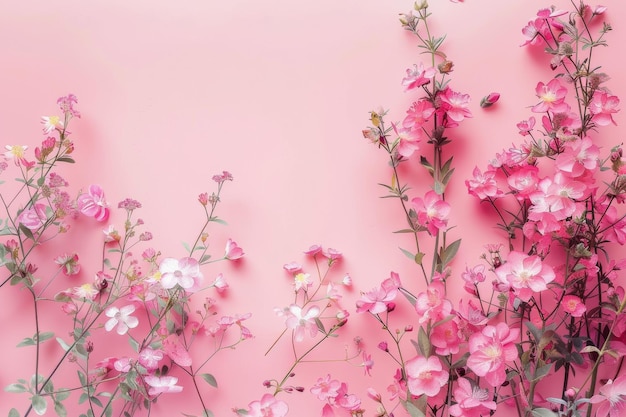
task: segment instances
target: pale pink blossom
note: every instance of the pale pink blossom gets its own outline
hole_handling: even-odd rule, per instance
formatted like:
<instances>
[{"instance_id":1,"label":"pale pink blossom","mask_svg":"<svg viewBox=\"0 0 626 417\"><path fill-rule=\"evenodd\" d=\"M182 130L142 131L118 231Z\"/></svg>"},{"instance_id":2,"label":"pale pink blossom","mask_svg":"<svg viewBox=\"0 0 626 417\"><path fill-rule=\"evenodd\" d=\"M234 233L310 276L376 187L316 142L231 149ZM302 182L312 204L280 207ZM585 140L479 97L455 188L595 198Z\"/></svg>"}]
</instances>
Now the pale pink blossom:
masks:
<instances>
[{"instance_id":1,"label":"pale pink blossom","mask_svg":"<svg viewBox=\"0 0 626 417\"><path fill-rule=\"evenodd\" d=\"M612 116L615 113L619 111L618 106L620 102L619 98L617 96L611 95L603 91L598 90L595 93L589 105L589 112L593 115L592 119L594 123L600 126L607 126L611 124L617 125Z\"/></svg>"},{"instance_id":2,"label":"pale pink blossom","mask_svg":"<svg viewBox=\"0 0 626 417\"><path fill-rule=\"evenodd\" d=\"M497 406L488 389L481 389L478 385L474 385L468 380L464 378L459 378L453 392L454 397L456 404L452 405L449 410L451 415L457 417L478 417L490 415L491 411L496 410Z\"/></svg>"},{"instance_id":3,"label":"pale pink blossom","mask_svg":"<svg viewBox=\"0 0 626 417\"><path fill-rule=\"evenodd\" d=\"M100 291L91 283L87 283L77 287L72 288L72 296L77 299L82 300L88 300L92 301L96 298Z\"/></svg>"},{"instance_id":4,"label":"pale pink blossom","mask_svg":"<svg viewBox=\"0 0 626 417\"><path fill-rule=\"evenodd\" d=\"M16 165L22 165L27 166L29 164L25 157L25 152L29 147L25 145L5 145L7 152L4 153L4 157L8 159L12 159Z\"/></svg>"},{"instance_id":5,"label":"pale pink blossom","mask_svg":"<svg viewBox=\"0 0 626 417\"><path fill-rule=\"evenodd\" d=\"M228 239L226 245L224 258L233 261L233 260L237 260L244 256L244 252L243 251L232 239Z\"/></svg>"},{"instance_id":6,"label":"pale pink blossom","mask_svg":"<svg viewBox=\"0 0 626 417\"><path fill-rule=\"evenodd\" d=\"M80 212L89 217L94 217L98 222L106 221L109 216L108 204L105 199L104 193L102 189L99 185L90 185L87 192L80 195L77 200L77 205Z\"/></svg>"},{"instance_id":7,"label":"pale pink blossom","mask_svg":"<svg viewBox=\"0 0 626 417\"><path fill-rule=\"evenodd\" d=\"M549 27L544 18L536 18L536 19L529 21L527 25L522 29L522 33L525 39L524 43L520 46L531 45L535 45L543 42L542 35L548 39L552 38Z\"/></svg>"},{"instance_id":8,"label":"pale pink blossom","mask_svg":"<svg viewBox=\"0 0 626 417\"><path fill-rule=\"evenodd\" d=\"M365 293L364 292L356 303L358 313L367 311L373 314L378 314L387 311L389 306L396 297L398 293L397 288L380 286Z\"/></svg>"},{"instance_id":9,"label":"pale pink blossom","mask_svg":"<svg viewBox=\"0 0 626 417\"><path fill-rule=\"evenodd\" d=\"M470 355L467 361L467 365L477 376L484 377L491 386L496 387L501 385L506 380L506 362L512 361L516 359L518 354L516 344L515 344L520 334L520 328L511 328L505 323L500 322L495 326L488 325L483 328L481 332L472 334L469 340L469 349Z\"/></svg>"},{"instance_id":10,"label":"pale pink blossom","mask_svg":"<svg viewBox=\"0 0 626 417\"><path fill-rule=\"evenodd\" d=\"M419 143L424 135L424 131L420 129L416 129L398 128L395 124L391 123L395 133L398 137L398 141L395 149L399 155L405 158L411 157L415 152L419 150Z\"/></svg>"},{"instance_id":11,"label":"pale pink blossom","mask_svg":"<svg viewBox=\"0 0 626 417\"><path fill-rule=\"evenodd\" d=\"M593 404L599 404L596 411L596 417L624 417L626 414L626 375L621 375L614 380L610 380L599 389L599 393L590 398Z\"/></svg>"},{"instance_id":12,"label":"pale pink blossom","mask_svg":"<svg viewBox=\"0 0 626 417\"><path fill-rule=\"evenodd\" d=\"M320 314L320 307L313 305L309 306L305 311L300 306L293 304L288 308L287 318L285 322L286 326L294 331L294 340L297 342L304 340L305 333L308 332L310 337L315 337L318 331L318 328L315 320Z\"/></svg>"},{"instance_id":13,"label":"pale pink blossom","mask_svg":"<svg viewBox=\"0 0 626 417\"><path fill-rule=\"evenodd\" d=\"M164 357L163 352L160 350L151 349L150 347L146 347L139 353L138 357L138 361L146 370L151 371L159 368L159 363Z\"/></svg>"},{"instance_id":14,"label":"pale pink blossom","mask_svg":"<svg viewBox=\"0 0 626 417\"><path fill-rule=\"evenodd\" d=\"M59 116L41 116L41 122L44 126L43 127L43 134L49 134L55 130L62 131L64 126L63 122Z\"/></svg>"},{"instance_id":15,"label":"pale pink blossom","mask_svg":"<svg viewBox=\"0 0 626 417\"><path fill-rule=\"evenodd\" d=\"M121 309L114 306L109 307L105 312L105 315L110 318L105 324L105 329L107 332L116 328L116 332L120 335L127 334L128 330L137 327L140 321L135 317L131 315L135 310L135 306L131 304L123 307Z\"/></svg>"},{"instance_id":16,"label":"pale pink blossom","mask_svg":"<svg viewBox=\"0 0 626 417\"><path fill-rule=\"evenodd\" d=\"M541 258L536 255L530 256L521 252L511 251L507 257L507 262L496 269L496 274L500 282L510 285L514 290L516 295L523 301L528 302L534 294L543 291L547 289L547 285L555 279L555 273L551 266L542 262Z\"/></svg>"},{"instance_id":17,"label":"pale pink blossom","mask_svg":"<svg viewBox=\"0 0 626 417\"><path fill-rule=\"evenodd\" d=\"M546 84L542 82L539 82L536 87L536 94L540 101L539 103L532 107L532 111L536 113L543 113L549 111L556 113L569 111L569 106L565 101L565 97L567 93L567 88L562 85L558 79L554 78Z\"/></svg>"},{"instance_id":18,"label":"pale pink blossom","mask_svg":"<svg viewBox=\"0 0 626 417\"><path fill-rule=\"evenodd\" d=\"M309 287L311 287L313 283L310 274L301 272L298 273L294 275L294 288L296 292L300 290L302 290L307 291Z\"/></svg>"},{"instance_id":19,"label":"pale pink blossom","mask_svg":"<svg viewBox=\"0 0 626 417\"><path fill-rule=\"evenodd\" d=\"M408 388L411 394L417 396L425 395L432 397L438 394L442 387L448 383L449 377L447 370L444 370L439 358L433 355L428 358L417 356L407 361L405 367L407 375L407 382Z\"/></svg>"},{"instance_id":20,"label":"pale pink blossom","mask_svg":"<svg viewBox=\"0 0 626 417\"><path fill-rule=\"evenodd\" d=\"M440 324L433 328L430 336L430 340L435 349L435 353L438 355L445 356L458 353L460 350L460 345L463 341L460 335L459 327L454 319Z\"/></svg>"},{"instance_id":21,"label":"pale pink blossom","mask_svg":"<svg viewBox=\"0 0 626 417\"><path fill-rule=\"evenodd\" d=\"M192 365L192 359L187 349L181 342L180 338L175 334L171 334L163 340L162 347L163 352L174 362L181 367L190 366Z\"/></svg>"},{"instance_id":22,"label":"pale pink blossom","mask_svg":"<svg viewBox=\"0 0 626 417\"><path fill-rule=\"evenodd\" d=\"M221 273L220 272L216 278L213 283L212 286L216 289L219 294L223 293L229 288L229 284L228 283Z\"/></svg>"},{"instance_id":23,"label":"pale pink blossom","mask_svg":"<svg viewBox=\"0 0 626 417\"><path fill-rule=\"evenodd\" d=\"M523 136L529 135L530 133L533 129L536 122L535 117L531 116L528 120L524 120L520 122L516 125L519 130L519 134Z\"/></svg>"},{"instance_id":24,"label":"pale pink blossom","mask_svg":"<svg viewBox=\"0 0 626 417\"><path fill-rule=\"evenodd\" d=\"M450 204L443 200L440 195L431 190L425 194L424 198L415 198L411 199L412 205L416 212L418 224L426 228L431 235L436 235L440 229L447 226L448 219L451 208Z\"/></svg>"},{"instance_id":25,"label":"pale pink blossom","mask_svg":"<svg viewBox=\"0 0 626 417\"><path fill-rule=\"evenodd\" d=\"M249 417L285 417L288 412L288 405L284 401L276 399L272 394L264 394L260 401L254 401L249 404L246 416Z\"/></svg>"},{"instance_id":26,"label":"pale pink blossom","mask_svg":"<svg viewBox=\"0 0 626 417\"><path fill-rule=\"evenodd\" d=\"M580 177L588 171L595 170L598 165L599 149L592 141L589 137L585 136L584 138L577 140L566 142L563 147L563 152L558 155L555 162L556 168L572 177Z\"/></svg>"},{"instance_id":27,"label":"pale pink blossom","mask_svg":"<svg viewBox=\"0 0 626 417\"><path fill-rule=\"evenodd\" d=\"M415 303L415 309L418 315L420 316L419 323L425 323L429 321L433 323L443 319L451 313L453 308L451 301L445 298L445 287L443 283L439 281L432 281L426 290L417 295Z\"/></svg>"},{"instance_id":28,"label":"pale pink blossom","mask_svg":"<svg viewBox=\"0 0 626 417\"><path fill-rule=\"evenodd\" d=\"M429 84L432 80L436 73L436 69L432 67L425 68L422 62L416 65L415 64L413 69L407 69L406 72L407 76L403 78L402 83L406 91L425 85Z\"/></svg>"},{"instance_id":29,"label":"pale pink blossom","mask_svg":"<svg viewBox=\"0 0 626 417\"><path fill-rule=\"evenodd\" d=\"M585 313L587 309L585 305L580 298L574 295L567 295L562 298L561 305L564 311L569 314L573 317L581 317Z\"/></svg>"},{"instance_id":30,"label":"pale pink blossom","mask_svg":"<svg viewBox=\"0 0 626 417\"><path fill-rule=\"evenodd\" d=\"M132 363L130 358L128 357L123 357L116 360L113 365L115 370L125 373L130 371Z\"/></svg>"},{"instance_id":31,"label":"pale pink blossom","mask_svg":"<svg viewBox=\"0 0 626 417\"><path fill-rule=\"evenodd\" d=\"M327 401L336 398L341 387L341 382L337 380L331 378L330 374L327 374L327 376L323 378L318 378L317 381L310 390L311 394L315 395L320 401Z\"/></svg>"},{"instance_id":32,"label":"pale pink blossom","mask_svg":"<svg viewBox=\"0 0 626 417\"><path fill-rule=\"evenodd\" d=\"M121 237L117 231L114 225L110 225L107 227L108 228L103 230L104 235L104 240L106 243L119 242L121 239Z\"/></svg>"},{"instance_id":33,"label":"pale pink blossom","mask_svg":"<svg viewBox=\"0 0 626 417\"><path fill-rule=\"evenodd\" d=\"M149 387L148 394L154 396L164 393L178 393L182 391L183 387L175 384L178 382L178 378L173 376L161 376L149 375L144 377L144 380Z\"/></svg>"},{"instance_id":34,"label":"pale pink blossom","mask_svg":"<svg viewBox=\"0 0 626 417\"><path fill-rule=\"evenodd\" d=\"M32 208L25 209L16 217L16 222L33 231L37 230L45 224L47 220L46 210L46 206L40 203L38 203L31 207Z\"/></svg>"},{"instance_id":35,"label":"pale pink blossom","mask_svg":"<svg viewBox=\"0 0 626 417\"><path fill-rule=\"evenodd\" d=\"M301 271L302 270L302 266L299 264L295 262L291 262L284 265L283 264L283 269L284 269L288 272L293 273L297 273Z\"/></svg>"},{"instance_id":36,"label":"pale pink blossom","mask_svg":"<svg viewBox=\"0 0 626 417\"><path fill-rule=\"evenodd\" d=\"M469 194L470 194L482 200L489 198L494 199L500 198L504 196L504 192L498 188L495 178L496 172L494 169L488 169L483 174L478 167L475 167L473 171L473 178L465 181Z\"/></svg>"},{"instance_id":37,"label":"pale pink blossom","mask_svg":"<svg viewBox=\"0 0 626 417\"><path fill-rule=\"evenodd\" d=\"M164 289L172 289L178 285L189 292L194 292L199 289L203 276L198 261L193 258L187 257L179 259L167 258L163 259L159 267L161 275L160 281L161 285Z\"/></svg>"},{"instance_id":38,"label":"pale pink blossom","mask_svg":"<svg viewBox=\"0 0 626 417\"><path fill-rule=\"evenodd\" d=\"M328 248L328 249L322 251L322 255L327 258L330 262L334 262L342 258L343 256L341 252L337 250L332 248Z\"/></svg>"},{"instance_id":39,"label":"pale pink blossom","mask_svg":"<svg viewBox=\"0 0 626 417\"><path fill-rule=\"evenodd\" d=\"M308 255L313 256L317 255L317 254L322 252L323 248L319 245L313 245L306 251L303 252Z\"/></svg>"},{"instance_id":40,"label":"pale pink blossom","mask_svg":"<svg viewBox=\"0 0 626 417\"><path fill-rule=\"evenodd\" d=\"M79 259L77 254L64 254L57 257L54 261L57 264L61 266L63 273L67 276L75 275L79 273L81 268L80 264L78 263Z\"/></svg>"}]
</instances>

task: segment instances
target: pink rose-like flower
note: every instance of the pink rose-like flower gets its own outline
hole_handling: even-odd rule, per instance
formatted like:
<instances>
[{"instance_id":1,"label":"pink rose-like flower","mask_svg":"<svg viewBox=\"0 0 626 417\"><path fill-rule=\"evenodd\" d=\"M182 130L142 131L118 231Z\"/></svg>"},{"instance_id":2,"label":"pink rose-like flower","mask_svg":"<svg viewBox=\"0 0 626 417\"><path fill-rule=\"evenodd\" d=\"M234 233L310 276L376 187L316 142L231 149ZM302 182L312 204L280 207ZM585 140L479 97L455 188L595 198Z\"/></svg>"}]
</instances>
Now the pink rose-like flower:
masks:
<instances>
[{"instance_id":1,"label":"pink rose-like flower","mask_svg":"<svg viewBox=\"0 0 626 417\"><path fill-rule=\"evenodd\" d=\"M533 129L535 124L536 124L536 120L535 117L531 117L527 120L524 120L518 123L517 126L520 135L525 136L529 135L530 133Z\"/></svg>"},{"instance_id":2,"label":"pink rose-like flower","mask_svg":"<svg viewBox=\"0 0 626 417\"><path fill-rule=\"evenodd\" d=\"M178 393L182 391L183 387L175 384L178 382L178 378L173 376L163 376L159 377L154 375L149 375L144 377L146 384L150 386L148 393L149 395L154 396L164 393Z\"/></svg>"},{"instance_id":3,"label":"pink rose-like flower","mask_svg":"<svg viewBox=\"0 0 626 417\"><path fill-rule=\"evenodd\" d=\"M553 269L548 265L543 263L540 257L535 255L529 256L521 252L511 251L508 256L506 263L496 269L496 273L500 282L510 285L514 289L517 296L523 301L528 302L534 293L543 291L547 289L547 284L551 282L555 279L555 274Z\"/></svg>"},{"instance_id":4,"label":"pink rose-like flower","mask_svg":"<svg viewBox=\"0 0 626 417\"><path fill-rule=\"evenodd\" d=\"M483 108L487 108L491 106L496 103L499 99L500 98L500 94L496 92L492 92L481 100L480 105Z\"/></svg>"},{"instance_id":5,"label":"pink rose-like flower","mask_svg":"<svg viewBox=\"0 0 626 417\"><path fill-rule=\"evenodd\" d=\"M226 242L225 253L224 258L232 261L237 260L244 256L244 253L242 249L232 239L228 239L227 244Z\"/></svg>"},{"instance_id":6,"label":"pink rose-like flower","mask_svg":"<svg viewBox=\"0 0 626 417\"><path fill-rule=\"evenodd\" d=\"M496 387L501 385L506 380L506 362L511 361L517 358L517 348L515 343L519 337L520 329L516 328L511 329L506 323L499 323L495 326L488 325L483 328L482 332L471 334L469 341L469 347L470 355L467 361L467 365L477 376L484 377L491 386Z\"/></svg>"},{"instance_id":7,"label":"pink rose-like flower","mask_svg":"<svg viewBox=\"0 0 626 417\"><path fill-rule=\"evenodd\" d=\"M540 101L539 103L532 107L532 111L536 113L543 113L551 110L554 113L567 113L569 110L569 106L565 101L565 97L567 93L567 89L556 78L551 80L547 85L542 82L539 82L536 88L536 94Z\"/></svg>"},{"instance_id":8,"label":"pink rose-like flower","mask_svg":"<svg viewBox=\"0 0 626 417\"><path fill-rule=\"evenodd\" d=\"M196 292L200 287L201 282L203 278L198 261L193 258L186 257L179 260L172 258L167 258L162 261L159 268L161 275L160 284L165 289L170 289L178 285L189 292Z\"/></svg>"},{"instance_id":9,"label":"pink rose-like flower","mask_svg":"<svg viewBox=\"0 0 626 417\"><path fill-rule=\"evenodd\" d=\"M78 197L77 204L79 211L85 215L90 217L94 217L97 221L102 222L107 220L109 216L108 204L105 199L104 193L102 189L99 185L92 185L88 188L88 192L82 194Z\"/></svg>"},{"instance_id":10,"label":"pink rose-like flower","mask_svg":"<svg viewBox=\"0 0 626 417\"><path fill-rule=\"evenodd\" d=\"M427 358L420 356L411 359L406 362L406 370L408 379L407 383L409 390L413 395L418 396L424 394L430 397L437 395L442 387L448 383L449 376L447 371L443 369L440 359L436 356L431 356Z\"/></svg>"},{"instance_id":11,"label":"pink rose-like flower","mask_svg":"<svg viewBox=\"0 0 626 417\"><path fill-rule=\"evenodd\" d=\"M562 298L561 305L565 312L569 314L573 317L581 317L585 313L587 309L585 305L580 298L574 295L567 295Z\"/></svg>"},{"instance_id":12,"label":"pink rose-like flower","mask_svg":"<svg viewBox=\"0 0 626 417\"><path fill-rule=\"evenodd\" d=\"M272 394L264 394L260 401L254 401L249 404L249 408L247 412L247 417L286 417L288 410L288 405L283 401L276 399Z\"/></svg>"},{"instance_id":13,"label":"pink rose-like flower","mask_svg":"<svg viewBox=\"0 0 626 417\"><path fill-rule=\"evenodd\" d=\"M42 204L38 203L32 207L24 210L17 216L16 220L17 222L30 230L34 231L37 230L45 224L47 220L46 211L46 206Z\"/></svg>"},{"instance_id":14,"label":"pink rose-like flower","mask_svg":"<svg viewBox=\"0 0 626 417\"><path fill-rule=\"evenodd\" d=\"M611 124L617 125L612 116L615 113L619 111L618 106L620 102L619 97L611 95L603 91L597 90L594 95L589 105L589 110L593 116L592 119L598 126L607 126Z\"/></svg>"},{"instance_id":15,"label":"pink rose-like flower","mask_svg":"<svg viewBox=\"0 0 626 417\"><path fill-rule=\"evenodd\" d=\"M130 315L135 311L135 306L131 304L125 306L120 309L114 306L108 308L105 313L109 319L104 326L106 331L112 331L116 326L118 335L123 335L127 333L129 329L137 327L140 321L135 317Z\"/></svg>"}]
</instances>

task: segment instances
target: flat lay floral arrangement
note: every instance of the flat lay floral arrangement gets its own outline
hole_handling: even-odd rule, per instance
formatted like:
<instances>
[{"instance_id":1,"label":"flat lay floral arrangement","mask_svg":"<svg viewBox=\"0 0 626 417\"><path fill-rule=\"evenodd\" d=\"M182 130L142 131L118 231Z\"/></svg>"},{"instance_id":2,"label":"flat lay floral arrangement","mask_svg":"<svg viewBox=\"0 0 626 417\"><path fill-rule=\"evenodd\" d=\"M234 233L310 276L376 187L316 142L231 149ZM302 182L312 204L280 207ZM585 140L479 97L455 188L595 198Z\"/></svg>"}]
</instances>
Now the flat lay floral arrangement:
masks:
<instances>
[{"instance_id":1,"label":"flat lay floral arrangement","mask_svg":"<svg viewBox=\"0 0 626 417\"><path fill-rule=\"evenodd\" d=\"M386 109L372 110L362 136L387 157L390 179L380 185L406 225L393 233L410 237L413 246L400 249L414 263L415 273L408 278L393 271L374 288L363 288L356 279L336 268L349 253L316 244L304 249L300 261L278 260L293 289L293 298L276 307L276 338L265 355L272 355L277 345L290 345L284 368L261 382L267 391L261 398L248 398L241 392L241 404L233 404L233 416L284 417L298 396L313 396L320 401L312 416L463 416L514 415L522 417L585 416L626 416L626 377L622 370L626 346L626 295L622 284L626 259L620 255L626 242L626 158L619 143L608 143L601 130L616 123L620 99L610 92L610 78L593 52L608 45L611 26L604 21L610 9L572 0L569 10L547 7L536 12L522 30L522 47L541 49L551 58L535 89L536 101L520 104L521 118L511 122L520 133L511 146L499 144L469 178L456 179L454 162L463 157L450 151L457 126L500 102L498 91L473 101L452 78L458 69L446 52L444 34L433 33L431 22L446 17L431 15L426 1L418 0L410 12L400 14L401 27L415 36L421 54L399 83L413 102L397 122ZM185 247L187 255L179 259L162 254L141 217L142 203L130 198L111 204L98 184L83 184L74 190L61 175L73 161L74 139L68 128L80 118L77 98L71 94L58 99L59 114L41 118L44 140L33 150L20 144L6 145L5 161L0 164L4 181L17 176L12 188L2 185L0 196L3 206L0 297L9 297L17 291L29 293L33 327L16 338L16 349L28 349L31 359L22 377L4 387L5 392L30 399L26 409L11 408L9 417L70 414L79 407L80 417L149 415L184 390L196 393L195 411L184 416L211 416L211 391L237 388L220 385L210 370L220 365L215 356L237 357L239 343L256 343L246 321L255 311L223 313L215 296L230 286L211 263L239 261L245 254L233 239L210 243L212 227L227 227L219 212L223 190L234 177L227 170L212 177L214 189L200 193L192 209L199 213L199 231ZM70 278L82 269L78 252L60 253L52 260L43 255L64 232L78 233L80 216L101 224L101 261L92 280L78 283ZM502 238L485 242L481 259L459 259L464 235L450 220L462 204L483 205ZM337 357L325 362L316 383L308 384L297 377L300 365L316 360L312 352L336 344ZM368 323L368 329L347 348L336 339L354 320ZM355 391L345 363L359 366L372 385L366 392ZM457 203L445 193L450 183L465 185L469 200ZM41 324L48 311L60 312L65 320L52 330ZM76 379L72 386L59 384L59 374L69 368ZM110 353L102 344L94 351L94 340L113 340ZM110 222L112 209L122 214L123 224ZM358 293L355 302L348 302L347 289ZM407 176L406 166L418 167L418 174ZM449 290L462 287L462 295Z\"/></svg>"}]
</instances>

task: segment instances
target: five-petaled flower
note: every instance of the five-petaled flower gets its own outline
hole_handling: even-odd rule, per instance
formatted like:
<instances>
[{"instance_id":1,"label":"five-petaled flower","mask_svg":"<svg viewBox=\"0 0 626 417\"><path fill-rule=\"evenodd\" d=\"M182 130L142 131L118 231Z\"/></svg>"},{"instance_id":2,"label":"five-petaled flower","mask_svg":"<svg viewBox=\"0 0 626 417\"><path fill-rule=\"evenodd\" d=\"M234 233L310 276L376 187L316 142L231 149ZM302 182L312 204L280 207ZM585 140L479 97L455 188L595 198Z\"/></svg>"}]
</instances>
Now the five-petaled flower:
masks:
<instances>
[{"instance_id":1,"label":"five-petaled flower","mask_svg":"<svg viewBox=\"0 0 626 417\"><path fill-rule=\"evenodd\" d=\"M165 289L170 289L179 286L189 292L194 292L200 289L200 285L203 278L203 274L200 270L200 265L196 259L190 257L186 257L181 259L169 258L164 258L160 265L159 270L161 275L160 280L161 286Z\"/></svg>"},{"instance_id":2,"label":"five-petaled flower","mask_svg":"<svg viewBox=\"0 0 626 417\"><path fill-rule=\"evenodd\" d=\"M120 308L113 306L109 307L104 314L110 319L104 325L106 331L110 331L116 328L116 330L119 335L123 335L127 333L129 329L132 329L138 326L139 320L135 317L130 315L135 311L135 305L130 304Z\"/></svg>"}]
</instances>

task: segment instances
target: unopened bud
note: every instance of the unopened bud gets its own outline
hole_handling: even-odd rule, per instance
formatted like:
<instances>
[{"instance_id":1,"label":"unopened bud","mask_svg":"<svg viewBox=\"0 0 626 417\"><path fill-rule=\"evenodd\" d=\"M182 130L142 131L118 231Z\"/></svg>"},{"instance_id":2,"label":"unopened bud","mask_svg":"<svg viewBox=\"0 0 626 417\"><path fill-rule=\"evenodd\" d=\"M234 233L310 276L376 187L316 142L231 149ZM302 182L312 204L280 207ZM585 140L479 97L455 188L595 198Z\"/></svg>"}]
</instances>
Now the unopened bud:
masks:
<instances>
[{"instance_id":1,"label":"unopened bud","mask_svg":"<svg viewBox=\"0 0 626 417\"><path fill-rule=\"evenodd\" d=\"M493 92L488 95L482 98L480 105L482 108L486 108L491 106L496 103L499 99L500 98L500 94L496 92Z\"/></svg>"},{"instance_id":2,"label":"unopened bud","mask_svg":"<svg viewBox=\"0 0 626 417\"><path fill-rule=\"evenodd\" d=\"M453 71L453 67L454 65L452 61L446 60L444 61L438 65L438 69L441 74L447 74Z\"/></svg>"}]
</instances>

